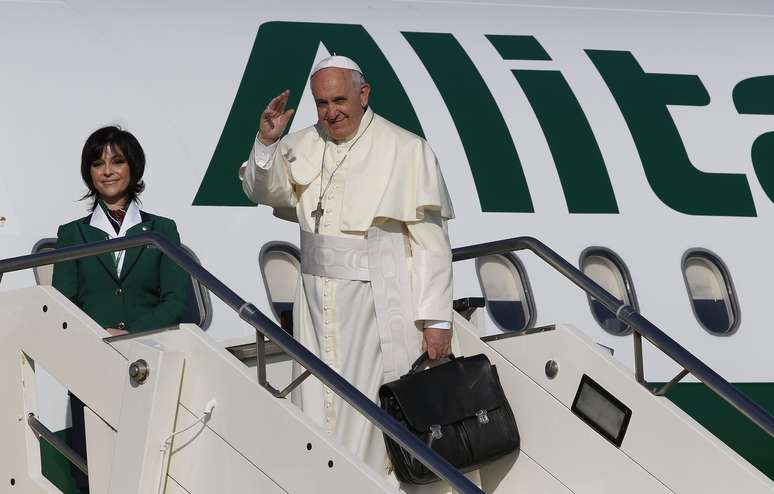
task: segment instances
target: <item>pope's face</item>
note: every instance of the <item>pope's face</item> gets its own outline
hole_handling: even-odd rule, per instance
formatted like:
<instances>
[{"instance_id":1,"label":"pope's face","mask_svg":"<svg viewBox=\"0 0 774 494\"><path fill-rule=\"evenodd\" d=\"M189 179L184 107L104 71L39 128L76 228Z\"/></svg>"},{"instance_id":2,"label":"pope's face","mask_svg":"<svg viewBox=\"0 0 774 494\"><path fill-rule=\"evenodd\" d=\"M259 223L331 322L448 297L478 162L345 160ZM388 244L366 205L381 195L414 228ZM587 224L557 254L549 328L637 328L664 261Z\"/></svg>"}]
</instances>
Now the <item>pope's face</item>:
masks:
<instances>
[{"instance_id":1,"label":"pope's face","mask_svg":"<svg viewBox=\"0 0 774 494\"><path fill-rule=\"evenodd\" d=\"M311 88L316 104L318 115L318 121L327 135L332 139L337 141L346 140L353 137L356 133L368 103L370 88L369 84L355 85L351 70L336 68L326 68L315 73L311 80Z\"/></svg>"}]
</instances>

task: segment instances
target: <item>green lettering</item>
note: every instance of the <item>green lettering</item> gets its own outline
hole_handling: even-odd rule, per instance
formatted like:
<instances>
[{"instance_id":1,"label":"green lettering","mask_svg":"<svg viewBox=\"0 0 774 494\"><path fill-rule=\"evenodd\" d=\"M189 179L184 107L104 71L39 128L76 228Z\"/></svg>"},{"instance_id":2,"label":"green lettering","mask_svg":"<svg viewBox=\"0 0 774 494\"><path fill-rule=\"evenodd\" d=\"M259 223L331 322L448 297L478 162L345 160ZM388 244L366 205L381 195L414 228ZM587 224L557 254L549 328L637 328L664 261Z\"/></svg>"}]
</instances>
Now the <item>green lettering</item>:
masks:
<instances>
[{"instance_id":1,"label":"green lettering","mask_svg":"<svg viewBox=\"0 0 774 494\"><path fill-rule=\"evenodd\" d=\"M564 193L569 213L619 213L618 207L608 173L596 139L580 104L560 71L544 70L514 70L513 73L528 99L538 119L553 157ZM486 35L489 40L505 60L552 60L548 54L533 36Z\"/></svg>"},{"instance_id":2,"label":"green lettering","mask_svg":"<svg viewBox=\"0 0 774 494\"><path fill-rule=\"evenodd\" d=\"M518 60L549 61L553 60L534 36L524 35L485 35L492 44L500 55L505 60Z\"/></svg>"},{"instance_id":3,"label":"green lettering","mask_svg":"<svg viewBox=\"0 0 774 494\"><path fill-rule=\"evenodd\" d=\"M769 75L747 79L737 84L733 91L733 100L738 113L746 115L774 115L774 76ZM770 200L774 202L774 132L768 132L759 136L753 143L751 151L751 158L758 181Z\"/></svg>"},{"instance_id":4,"label":"green lettering","mask_svg":"<svg viewBox=\"0 0 774 494\"><path fill-rule=\"evenodd\" d=\"M749 185L744 174L710 173L700 171L691 163L674 122L668 111L667 105L696 106L709 105L710 97L700 79L694 75L646 73L630 52L618 51L586 50L587 54L602 76L612 93L626 121L639 153L650 187L663 203L677 211L693 215L736 216L757 216Z\"/></svg>"},{"instance_id":5,"label":"green lettering","mask_svg":"<svg viewBox=\"0 0 774 494\"><path fill-rule=\"evenodd\" d=\"M533 206L525 177L513 140L491 93L472 61L453 35L445 33L404 32L403 34L424 64L443 98L459 133L475 181L482 212L534 212Z\"/></svg>"}]
</instances>

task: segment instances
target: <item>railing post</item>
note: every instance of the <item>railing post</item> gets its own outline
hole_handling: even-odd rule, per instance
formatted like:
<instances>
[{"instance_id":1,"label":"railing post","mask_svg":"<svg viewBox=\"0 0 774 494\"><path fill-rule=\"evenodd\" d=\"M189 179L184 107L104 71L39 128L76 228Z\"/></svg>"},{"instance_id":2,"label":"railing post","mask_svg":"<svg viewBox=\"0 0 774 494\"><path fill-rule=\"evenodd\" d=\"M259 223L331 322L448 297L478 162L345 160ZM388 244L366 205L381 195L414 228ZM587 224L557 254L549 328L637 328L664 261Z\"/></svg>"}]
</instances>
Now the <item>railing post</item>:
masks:
<instances>
[{"instance_id":1,"label":"railing post","mask_svg":"<svg viewBox=\"0 0 774 494\"><path fill-rule=\"evenodd\" d=\"M267 383L265 339L263 335L260 331L256 331L256 347L257 369L257 375L259 384L265 387Z\"/></svg>"},{"instance_id":2,"label":"railing post","mask_svg":"<svg viewBox=\"0 0 774 494\"><path fill-rule=\"evenodd\" d=\"M644 376L644 366L642 348L642 335L635 330L633 333L634 355L635 363L635 373L636 379L639 383L644 385L646 384Z\"/></svg>"}]
</instances>

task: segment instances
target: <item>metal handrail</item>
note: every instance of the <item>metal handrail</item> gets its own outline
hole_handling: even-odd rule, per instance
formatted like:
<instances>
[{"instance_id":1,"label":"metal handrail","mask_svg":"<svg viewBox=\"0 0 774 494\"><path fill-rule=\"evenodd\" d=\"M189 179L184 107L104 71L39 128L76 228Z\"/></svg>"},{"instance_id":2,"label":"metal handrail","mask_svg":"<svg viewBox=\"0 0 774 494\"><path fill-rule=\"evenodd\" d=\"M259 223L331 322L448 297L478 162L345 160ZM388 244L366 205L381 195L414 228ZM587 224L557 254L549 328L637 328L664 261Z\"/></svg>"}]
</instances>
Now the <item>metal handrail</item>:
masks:
<instances>
[{"instance_id":1,"label":"metal handrail","mask_svg":"<svg viewBox=\"0 0 774 494\"><path fill-rule=\"evenodd\" d=\"M738 390L731 384L657 327L629 305L622 302L550 248L535 238L525 236L474 245L453 249L453 261L458 261L521 250L530 250L540 258L603 305L620 320L630 326L635 332L635 338L643 337L693 375L719 396L774 438L774 417ZM641 378L642 368L640 361L637 371Z\"/></svg>"},{"instance_id":2,"label":"metal handrail","mask_svg":"<svg viewBox=\"0 0 774 494\"><path fill-rule=\"evenodd\" d=\"M252 326L261 334L274 342L292 358L300 364L367 418L376 426L399 444L441 478L448 482L453 488L465 494L483 494L482 490L476 486L458 470L420 440L316 356L293 338L252 304L248 303L193 259L179 247L157 233L149 232L132 236L62 248L41 253L0 260L0 274L27 269L38 266L73 260L152 244L170 259L204 285L223 302L238 313L243 320ZM263 336L258 336L257 340L263 341Z\"/></svg>"},{"instance_id":3,"label":"metal handrail","mask_svg":"<svg viewBox=\"0 0 774 494\"><path fill-rule=\"evenodd\" d=\"M38 438L43 439L67 459L84 474L88 476L88 468L86 460L66 443L52 432L36 418L34 414L28 413L28 424Z\"/></svg>"}]
</instances>

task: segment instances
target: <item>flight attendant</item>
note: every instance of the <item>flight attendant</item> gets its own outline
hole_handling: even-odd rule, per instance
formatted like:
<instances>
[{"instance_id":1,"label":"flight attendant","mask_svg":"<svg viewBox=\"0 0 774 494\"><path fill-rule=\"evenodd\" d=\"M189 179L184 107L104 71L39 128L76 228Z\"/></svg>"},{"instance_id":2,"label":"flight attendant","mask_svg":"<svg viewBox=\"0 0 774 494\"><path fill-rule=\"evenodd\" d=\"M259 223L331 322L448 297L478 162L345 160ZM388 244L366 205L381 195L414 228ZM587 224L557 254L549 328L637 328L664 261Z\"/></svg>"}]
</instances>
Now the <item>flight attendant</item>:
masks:
<instances>
[{"instance_id":1,"label":"flight attendant","mask_svg":"<svg viewBox=\"0 0 774 494\"><path fill-rule=\"evenodd\" d=\"M186 307L190 282L188 275L158 249L142 247L55 264L52 284L107 331L105 336L156 329L179 323ZM82 150L81 175L88 191L82 199L91 200L91 214L58 227L57 248L157 231L177 246L181 243L174 220L141 211L138 197L145 188L142 178L145 167L145 155L137 139L130 132L111 126L99 129L89 136ZM72 427L68 443L85 458L86 454L83 403L71 394ZM80 471L74 470L78 486L88 493L88 479Z\"/></svg>"}]
</instances>

